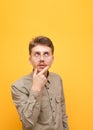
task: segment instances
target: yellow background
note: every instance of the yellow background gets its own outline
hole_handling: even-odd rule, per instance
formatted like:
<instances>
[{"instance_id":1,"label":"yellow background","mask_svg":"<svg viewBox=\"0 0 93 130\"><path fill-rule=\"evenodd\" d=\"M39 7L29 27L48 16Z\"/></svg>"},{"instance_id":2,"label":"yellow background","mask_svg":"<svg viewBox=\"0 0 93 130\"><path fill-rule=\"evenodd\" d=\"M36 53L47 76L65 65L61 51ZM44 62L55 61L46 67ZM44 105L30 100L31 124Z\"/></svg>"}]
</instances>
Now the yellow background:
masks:
<instances>
[{"instance_id":1,"label":"yellow background","mask_svg":"<svg viewBox=\"0 0 93 130\"><path fill-rule=\"evenodd\" d=\"M29 55L28 54L28 44L31 39L35 36L39 35L43 35L47 36L51 38L54 44L55 48L55 61L51 69L53 71L61 75L63 79L64 90L65 94L67 110L68 117L70 130L93 130L93 4L92 0L1 0L0 3L0 130L21 130L21 124L19 120L19 117L17 113L11 98L11 94L10 87L13 82L22 76L31 72L32 68L28 60Z\"/></svg>"}]
</instances>

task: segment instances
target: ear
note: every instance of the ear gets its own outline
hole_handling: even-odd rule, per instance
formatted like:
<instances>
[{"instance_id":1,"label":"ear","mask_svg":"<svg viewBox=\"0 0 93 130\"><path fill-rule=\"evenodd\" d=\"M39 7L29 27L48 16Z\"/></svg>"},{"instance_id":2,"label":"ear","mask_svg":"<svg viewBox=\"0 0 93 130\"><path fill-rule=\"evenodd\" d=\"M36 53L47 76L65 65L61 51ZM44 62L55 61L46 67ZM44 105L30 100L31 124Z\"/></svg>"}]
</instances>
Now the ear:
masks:
<instances>
[{"instance_id":1,"label":"ear","mask_svg":"<svg viewBox=\"0 0 93 130\"><path fill-rule=\"evenodd\" d=\"M29 56L29 60L31 64L32 63L31 56Z\"/></svg>"},{"instance_id":2,"label":"ear","mask_svg":"<svg viewBox=\"0 0 93 130\"><path fill-rule=\"evenodd\" d=\"M52 64L54 61L54 54L52 58Z\"/></svg>"}]
</instances>

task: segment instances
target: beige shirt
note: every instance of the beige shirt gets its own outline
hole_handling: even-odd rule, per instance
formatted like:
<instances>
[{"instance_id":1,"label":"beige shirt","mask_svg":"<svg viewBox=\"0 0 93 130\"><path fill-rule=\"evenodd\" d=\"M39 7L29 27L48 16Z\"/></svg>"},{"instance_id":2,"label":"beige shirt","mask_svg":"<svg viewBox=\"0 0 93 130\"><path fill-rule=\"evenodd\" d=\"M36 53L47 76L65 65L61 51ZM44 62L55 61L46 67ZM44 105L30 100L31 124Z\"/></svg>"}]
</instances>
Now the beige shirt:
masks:
<instances>
[{"instance_id":1,"label":"beige shirt","mask_svg":"<svg viewBox=\"0 0 93 130\"><path fill-rule=\"evenodd\" d=\"M31 90L32 83L32 79L33 73L32 73L29 75L25 76L14 83L13 84L11 88L12 94L12 98L19 114L23 129L21 130L68 130L67 116L66 113L65 102L62 83L61 77L54 73L52 73L50 72L47 79L48 79L46 84L43 88L41 92L38 92Z\"/></svg>"}]
</instances>

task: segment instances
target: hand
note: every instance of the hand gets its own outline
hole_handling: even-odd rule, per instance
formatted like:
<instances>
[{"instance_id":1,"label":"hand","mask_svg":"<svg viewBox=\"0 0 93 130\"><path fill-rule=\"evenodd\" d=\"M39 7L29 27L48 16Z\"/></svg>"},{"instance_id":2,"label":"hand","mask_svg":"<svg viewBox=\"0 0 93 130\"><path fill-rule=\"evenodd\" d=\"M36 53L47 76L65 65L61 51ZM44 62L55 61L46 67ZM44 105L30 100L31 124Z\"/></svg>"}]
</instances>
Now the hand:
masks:
<instances>
[{"instance_id":1,"label":"hand","mask_svg":"<svg viewBox=\"0 0 93 130\"><path fill-rule=\"evenodd\" d=\"M35 70L33 74L32 88L32 90L38 91L42 91L41 90L44 86L46 84L47 80L44 74L48 69L50 67L48 66L44 68L41 72L37 73L37 67Z\"/></svg>"}]
</instances>

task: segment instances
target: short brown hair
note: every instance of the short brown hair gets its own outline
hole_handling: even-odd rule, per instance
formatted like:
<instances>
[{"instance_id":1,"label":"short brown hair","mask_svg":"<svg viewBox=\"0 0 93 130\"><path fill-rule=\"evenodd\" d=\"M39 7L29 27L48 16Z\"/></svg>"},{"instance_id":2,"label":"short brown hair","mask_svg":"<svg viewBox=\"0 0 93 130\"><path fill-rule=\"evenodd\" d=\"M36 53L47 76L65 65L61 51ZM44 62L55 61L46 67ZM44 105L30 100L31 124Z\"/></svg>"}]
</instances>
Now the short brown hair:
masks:
<instances>
[{"instance_id":1,"label":"short brown hair","mask_svg":"<svg viewBox=\"0 0 93 130\"><path fill-rule=\"evenodd\" d=\"M52 51L52 55L54 52L54 47L52 42L48 37L42 36L38 36L34 38L33 38L31 42L30 40L29 47L29 54L31 54L32 48L40 44L40 45L44 45L50 47Z\"/></svg>"}]
</instances>

